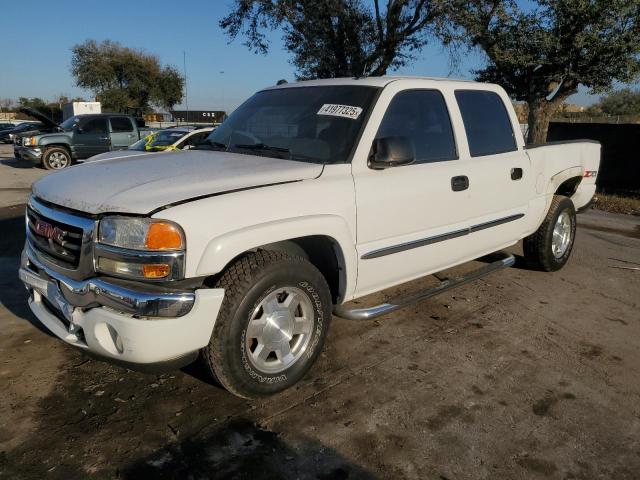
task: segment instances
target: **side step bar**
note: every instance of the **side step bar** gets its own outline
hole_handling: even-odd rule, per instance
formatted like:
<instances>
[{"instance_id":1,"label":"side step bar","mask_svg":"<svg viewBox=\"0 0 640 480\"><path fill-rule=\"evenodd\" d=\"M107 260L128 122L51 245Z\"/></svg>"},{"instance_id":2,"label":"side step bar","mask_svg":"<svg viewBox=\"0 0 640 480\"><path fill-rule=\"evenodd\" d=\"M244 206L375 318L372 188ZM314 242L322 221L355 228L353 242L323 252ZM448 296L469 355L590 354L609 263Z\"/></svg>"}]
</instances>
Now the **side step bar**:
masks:
<instances>
[{"instance_id":1,"label":"side step bar","mask_svg":"<svg viewBox=\"0 0 640 480\"><path fill-rule=\"evenodd\" d=\"M438 285L410 295L390 300L389 302L368 308L354 309L349 309L342 305L335 305L333 311L334 315L350 320L370 320L423 300L478 279L498 270L512 266L515 262L515 256L500 251L501 258L478 269L463 275L450 278L441 281Z\"/></svg>"}]
</instances>

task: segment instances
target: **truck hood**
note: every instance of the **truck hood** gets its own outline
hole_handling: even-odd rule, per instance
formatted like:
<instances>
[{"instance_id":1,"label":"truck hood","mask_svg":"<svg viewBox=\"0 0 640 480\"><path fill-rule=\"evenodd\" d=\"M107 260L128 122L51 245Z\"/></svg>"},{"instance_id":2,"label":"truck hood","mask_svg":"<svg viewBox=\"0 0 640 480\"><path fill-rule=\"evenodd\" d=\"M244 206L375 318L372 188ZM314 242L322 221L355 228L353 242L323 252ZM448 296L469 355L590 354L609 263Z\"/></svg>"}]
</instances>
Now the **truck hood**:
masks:
<instances>
[{"instance_id":1,"label":"truck hood","mask_svg":"<svg viewBox=\"0 0 640 480\"><path fill-rule=\"evenodd\" d=\"M53 204L90 214L98 214L110 212L141 214L147 214L161 207L202 197L250 188L315 178L322 173L323 165L265 157L224 152L194 150L168 153L164 152L87 163L49 174L33 184L33 194L39 198Z\"/></svg>"},{"instance_id":2,"label":"truck hood","mask_svg":"<svg viewBox=\"0 0 640 480\"><path fill-rule=\"evenodd\" d=\"M30 107L23 107L19 109L19 112L24 113L34 118L35 118L46 126L52 128L58 127L58 124L42 113L37 110Z\"/></svg>"}]
</instances>

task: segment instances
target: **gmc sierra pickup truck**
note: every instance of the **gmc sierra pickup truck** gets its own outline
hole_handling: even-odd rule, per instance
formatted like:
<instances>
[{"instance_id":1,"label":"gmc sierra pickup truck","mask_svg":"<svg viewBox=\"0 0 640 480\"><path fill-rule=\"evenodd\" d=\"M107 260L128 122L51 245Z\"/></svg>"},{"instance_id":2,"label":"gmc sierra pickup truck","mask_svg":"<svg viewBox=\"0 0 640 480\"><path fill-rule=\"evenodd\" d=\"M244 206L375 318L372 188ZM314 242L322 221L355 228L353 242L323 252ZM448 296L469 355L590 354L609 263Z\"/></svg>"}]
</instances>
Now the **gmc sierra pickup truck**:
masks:
<instances>
[{"instance_id":1,"label":"gmc sierra pickup truck","mask_svg":"<svg viewBox=\"0 0 640 480\"><path fill-rule=\"evenodd\" d=\"M130 145L151 133L150 129L142 127L134 117L122 114L111 113L78 115L70 118L58 125L46 116L30 108L28 113L38 119L50 128L53 133L22 135L18 137L14 143L14 157L34 162L49 170L58 170L70 167L74 161L82 160L109 151L127 149Z\"/></svg>"},{"instance_id":2,"label":"gmc sierra pickup truck","mask_svg":"<svg viewBox=\"0 0 640 480\"><path fill-rule=\"evenodd\" d=\"M144 155L84 164L45 176L34 184L26 213L26 241L19 274L30 293L29 306L38 319L59 338L78 348L125 365L180 366L200 356L214 378L235 395L249 398L273 394L298 382L320 354L333 315L365 321L512 264L515 258L503 252L468 275L446 279L434 288L365 308L350 307L351 300L491 254L524 239L524 255L532 267L547 271L559 270L568 260L574 245L577 210L587 207L594 194L601 145L587 141L526 147L508 96L498 85L422 78L375 78L322 80L280 85L258 92L238 108L197 150Z\"/></svg>"}]
</instances>

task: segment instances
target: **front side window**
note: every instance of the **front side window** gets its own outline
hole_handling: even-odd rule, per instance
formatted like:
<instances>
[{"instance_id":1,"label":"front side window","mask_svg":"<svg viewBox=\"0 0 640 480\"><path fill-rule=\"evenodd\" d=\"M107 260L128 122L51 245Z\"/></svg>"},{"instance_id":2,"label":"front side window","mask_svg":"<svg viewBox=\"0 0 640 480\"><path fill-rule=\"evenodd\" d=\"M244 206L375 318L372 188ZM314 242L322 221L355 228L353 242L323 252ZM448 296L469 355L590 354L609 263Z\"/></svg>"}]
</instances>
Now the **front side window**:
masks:
<instances>
[{"instance_id":1,"label":"front side window","mask_svg":"<svg viewBox=\"0 0 640 480\"><path fill-rule=\"evenodd\" d=\"M462 116L470 151L472 157L509 152L517 150L513 129L506 109L500 96L494 92L478 90L456 90L455 94Z\"/></svg>"},{"instance_id":2,"label":"front side window","mask_svg":"<svg viewBox=\"0 0 640 480\"><path fill-rule=\"evenodd\" d=\"M224 150L240 153L320 163L343 163L349 161L351 152L378 89L374 87L364 86L320 86L316 87L291 87L260 91L239 107L215 130L207 138L207 148Z\"/></svg>"},{"instance_id":3,"label":"front side window","mask_svg":"<svg viewBox=\"0 0 640 480\"><path fill-rule=\"evenodd\" d=\"M406 90L395 95L386 111L375 138L403 136L408 138L413 144L415 153L416 163L424 163L451 160L458 158L453 131L445 101L441 93L435 90Z\"/></svg>"},{"instance_id":4,"label":"front side window","mask_svg":"<svg viewBox=\"0 0 640 480\"><path fill-rule=\"evenodd\" d=\"M105 135L107 132L107 124L105 118L95 118L87 120L81 126L83 133L100 134L104 133Z\"/></svg>"},{"instance_id":5,"label":"front side window","mask_svg":"<svg viewBox=\"0 0 640 480\"><path fill-rule=\"evenodd\" d=\"M133 127L131 122L129 118L125 117L110 117L111 128L112 132L116 133L129 132L133 132Z\"/></svg>"}]
</instances>

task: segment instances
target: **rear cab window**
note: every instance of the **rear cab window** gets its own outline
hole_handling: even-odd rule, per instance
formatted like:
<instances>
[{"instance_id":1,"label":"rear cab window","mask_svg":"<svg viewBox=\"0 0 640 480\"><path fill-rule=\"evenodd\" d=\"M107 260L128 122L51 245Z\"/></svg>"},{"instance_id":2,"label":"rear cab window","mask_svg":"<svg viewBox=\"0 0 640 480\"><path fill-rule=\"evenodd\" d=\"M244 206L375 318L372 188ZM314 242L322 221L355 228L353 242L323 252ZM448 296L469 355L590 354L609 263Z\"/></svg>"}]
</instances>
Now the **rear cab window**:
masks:
<instances>
[{"instance_id":1,"label":"rear cab window","mask_svg":"<svg viewBox=\"0 0 640 480\"><path fill-rule=\"evenodd\" d=\"M483 90L455 90L455 96L462 116L471 156L475 157L509 152L518 150L511 122L506 108L501 97L497 93Z\"/></svg>"}]
</instances>

